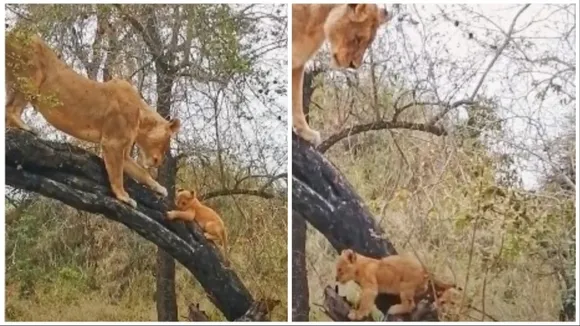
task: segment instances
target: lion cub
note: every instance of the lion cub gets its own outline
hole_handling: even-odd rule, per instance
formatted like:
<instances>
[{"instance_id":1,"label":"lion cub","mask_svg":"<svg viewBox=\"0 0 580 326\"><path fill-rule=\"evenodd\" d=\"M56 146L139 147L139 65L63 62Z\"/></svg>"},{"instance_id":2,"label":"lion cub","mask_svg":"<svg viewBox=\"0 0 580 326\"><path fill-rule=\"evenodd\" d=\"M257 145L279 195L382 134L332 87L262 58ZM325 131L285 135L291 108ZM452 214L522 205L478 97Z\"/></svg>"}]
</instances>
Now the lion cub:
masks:
<instances>
[{"instance_id":1,"label":"lion cub","mask_svg":"<svg viewBox=\"0 0 580 326\"><path fill-rule=\"evenodd\" d=\"M358 309L349 311L348 319L359 320L367 316L373 309L375 299L379 293L400 295L401 303L390 307L387 314L394 315L402 314L411 312L415 306L414 296L427 291L429 275L419 260L409 253L388 256L381 259L375 259L356 253L350 249L342 250L336 264L336 281L343 284L352 280L360 286L362 291ZM435 280L436 286L451 287L454 285L447 285Z\"/></svg>"},{"instance_id":2,"label":"lion cub","mask_svg":"<svg viewBox=\"0 0 580 326\"><path fill-rule=\"evenodd\" d=\"M227 236L225 226L221 218L214 210L200 202L196 196L196 191L179 188L176 192L175 203L177 210L172 210L167 213L167 216L169 220L179 219L187 222L192 222L196 221L204 231L204 235L207 239L216 242L218 239L222 247L224 257L227 261Z\"/></svg>"},{"instance_id":3,"label":"lion cub","mask_svg":"<svg viewBox=\"0 0 580 326\"><path fill-rule=\"evenodd\" d=\"M292 90L293 126L297 135L310 142L315 146L319 145L321 141L320 133L310 128L303 113L303 78L305 65L319 50L326 38L330 42L331 53L331 66L336 67L357 69L362 63L364 53L374 39L379 26L387 22L391 18L385 9L381 9L375 4L292 4Z\"/></svg>"}]
</instances>

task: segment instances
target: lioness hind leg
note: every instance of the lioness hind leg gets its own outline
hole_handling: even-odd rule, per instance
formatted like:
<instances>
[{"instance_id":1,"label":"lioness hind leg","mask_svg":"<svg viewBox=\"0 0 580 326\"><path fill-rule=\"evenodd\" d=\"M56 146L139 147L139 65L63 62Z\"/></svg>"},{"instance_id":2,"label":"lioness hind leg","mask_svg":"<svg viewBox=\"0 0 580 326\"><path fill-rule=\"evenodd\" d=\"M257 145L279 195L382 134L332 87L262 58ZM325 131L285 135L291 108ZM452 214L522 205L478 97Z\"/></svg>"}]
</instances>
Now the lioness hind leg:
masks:
<instances>
[{"instance_id":1,"label":"lioness hind leg","mask_svg":"<svg viewBox=\"0 0 580 326\"><path fill-rule=\"evenodd\" d=\"M123 180L124 160L128 146L121 146L114 140L103 140L102 145L102 154L112 190L117 199L125 203L134 208L138 207L136 201L131 198L124 188Z\"/></svg>"},{"instance_id":2,"label":"lioness hind leg","mask_svg":"<svg viewBox=\"0 0 580 326\"><path fill-rule=\"evenodd\" d=\"M23 121L21 117L25 107L28 103L23 94L16 92L7 92L7 100L5 108L6 112L5 120L7 128L17 128L31 132L35 134L37 133Z\"/></svg>"}]
</instances>

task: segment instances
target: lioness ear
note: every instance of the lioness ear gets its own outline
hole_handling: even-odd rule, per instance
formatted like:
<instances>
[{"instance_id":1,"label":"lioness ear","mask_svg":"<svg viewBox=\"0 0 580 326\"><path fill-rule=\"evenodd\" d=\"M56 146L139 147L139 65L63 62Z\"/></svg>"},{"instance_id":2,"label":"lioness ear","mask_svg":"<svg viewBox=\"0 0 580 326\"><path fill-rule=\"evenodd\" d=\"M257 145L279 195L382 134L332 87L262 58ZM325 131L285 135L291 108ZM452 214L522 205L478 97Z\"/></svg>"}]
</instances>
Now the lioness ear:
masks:
<instances>
[{"instance_id":1,"label":"lioness ear","mask_svg":"<svg viewBox=\"0 0 580 326\"><path fill-rule=\"evenodd\" d=\"M351 18L353 21L360 22L364 21L368 16L365 4L348 4L349 9L353 11Z\"/></svg>"},{"instance_id":2,"label":"lioness ear","mask_svg":"<svg viewBox=\"0 0 580 326\"><path fill-rule=\"evenodd\" d=\"M169 121L169 127L173 134L179 131L180 127L180 120L177 118L176 118Z\"/></svg>"},{"instance_id":3,"label":"lioness ear","mask_svg":"<svg viewBox=\"0 0 580 326\"><path fill-rule=\"evenodd\" d=\"M381 25L386 23L391 20L392 16L387 10L386 8L383 8L379 10L379 24Z\"/></svg>"},{"instance_id":4,"label":"lioness ear","mask_svg":"<svg viewBox=\"0 0 580 326\"><path fill-rule=\"evenodd\" d=\"M360 4L347 4L349 8L353 10L354 12L356 8L356 7Z\"/></svg>"}]
</instances>

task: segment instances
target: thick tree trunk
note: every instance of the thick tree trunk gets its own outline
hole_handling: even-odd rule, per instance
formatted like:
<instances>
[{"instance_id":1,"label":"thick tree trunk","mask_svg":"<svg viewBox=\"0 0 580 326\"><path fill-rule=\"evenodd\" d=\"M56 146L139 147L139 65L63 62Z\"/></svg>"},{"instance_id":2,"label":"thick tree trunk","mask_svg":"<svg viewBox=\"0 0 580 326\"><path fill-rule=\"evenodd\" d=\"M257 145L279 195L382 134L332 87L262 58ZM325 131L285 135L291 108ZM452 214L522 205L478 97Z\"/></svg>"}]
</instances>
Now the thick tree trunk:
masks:
<instances>
[{"instance_id":1,"label":"thick tree trunk","mask_svg":"<svg viewBox=\"0 0 580 326\"><path fill-rule=\"evenodd\" d=\"M305 220L298 215L298 213L294 212L292 214L292 321L309 321L309 294L305 254L305 247L307 226Z\"/></svg>"},{"instance_id":2,"label":"thick tree trunk","mask_svg":"<svg viewBox=\"0 0 580 326\"><path fill-rule=\"evenodd\" d=\"M156 302L158 321L178 321L177 315L178 311L177 307L175 285L175 262L172 256L166 253L162 248L158 247L157 251L156 268L157 266L156 281Z\"/></svg>"},{"instance_id":3,"label":"thick tree trunk","mask_svg":"<svg viewBox=\"0 0 580 326\"><path fill-rule=\"evenodd\" d=\"M307 226L303 218L297 215L294 211L292 217L292 321L309 321L309 290L306 266L306 255L305 248L307 236L306 234ZM306 122L310 121L308 114L309 112L309 107L314 89L313 82L315 77L323 71L315 68L305 71L303 83L303 111L306 117Z\"/></svg>"},{"instance_id":4,"label":"thick tree trunk","mask_svg":"<svg viewBox=\"0 0 580 326\"><path fill-rule=\"evenodd\" d=\"M178 313L175 283L175 262L172 257L160 248L158 248L157 253L156 294L158 321L178 321ZM170 118L173 77L162 73L162 65L156 64L157 76L157 110L160 115L169 121ZM167 198L167 206L173 208L173 204L175 191L175 184L177 168L176 161L168 148L166 153L164 162L159 171L158 181L165 186L169 194Z\"/></svg>"},{"instance_id":5,"label":"thick tree trunk","mask_svg":"<svg viewBox=\"0 0 580 326\"><path fill-rule=\"evenodd\" d=\"M308 143L297 136L293 133L292 144L292 171L293 177L292 188L292 209L305 219L325 236L338 253L345 249L349 248L367 256L378 258L396 254L396 250L386 237L383 231L362 200L350 184L334 165ZM398 296L380 294L375 302L378 308L385 314L390 306L399 302Z\"/></svg>"},{"instance_id":6,"label":"thick tree trunk","mask_svg":"<svg viewBox=\"0 0 580 326\"><path fill-rule=\"evenodd\" d=\"M136 200L138 205L137 209L133 209L114 198L112 194L102 159L80 148L67 144L42 140L30 133L18 130L6 131L6 184L19 189L31 191L60 201L72 207L96 214L100 214L112 220L122 223L156 245L176 259L195 276L216 305L230 321L245 315L254 302L249 292L233 270L225 268L218 249L205 239L199 227L186 228L183 222L168 222L165 217L167 209L166 202L160 199L150 190L125 176L125 187L132 198Z\"/></svg>"},{"instance_id":7,"label":"thick tree trunk","mask_svg":"<svg viewBox=\"0 0 580 326\"><path fill-rule=\"evenodd\" d=\"M378 258L397 253L360 197L354 190L350 184L335 166L305 141L293 134L292 143L292 171L293 177L292 208L302 216L319 231L326 236L337 252L349 248L368 256Z\"/></svg>"}]
</instances>

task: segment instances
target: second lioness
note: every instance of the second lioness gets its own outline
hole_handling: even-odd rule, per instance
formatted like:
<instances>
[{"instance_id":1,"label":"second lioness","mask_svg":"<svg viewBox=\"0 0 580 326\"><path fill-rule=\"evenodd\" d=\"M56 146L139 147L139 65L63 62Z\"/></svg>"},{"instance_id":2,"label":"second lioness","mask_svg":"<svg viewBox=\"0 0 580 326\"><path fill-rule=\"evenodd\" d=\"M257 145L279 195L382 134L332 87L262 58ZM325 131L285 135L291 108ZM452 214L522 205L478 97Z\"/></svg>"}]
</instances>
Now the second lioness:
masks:
<instances>
[{"instance_id":1,"label":"second lioness","mask_svg":"<svg viewBox=\"0 0 580 326\"><path fill-rule=\"evenodd\" d=\"M162 164L172 136L180 129L180 120L176 119L167 121L145 103L135 88L128 81L115 79L105 82L94 81L79 74L65 64L57 55L40 37L18 30L9 32L5 39L6 57L6 126L32 131L20 118L28 102L53 126L59 130L78 139L102 145L102 154L112 191L117 199L133 207L137 205L124 188L123 177L124 172L163 196L167 196L167 190L152 178L150 174L130 157L131 148L134 143L140 148L145 168L158 167Z\"/></svg>"}]
</instances>

